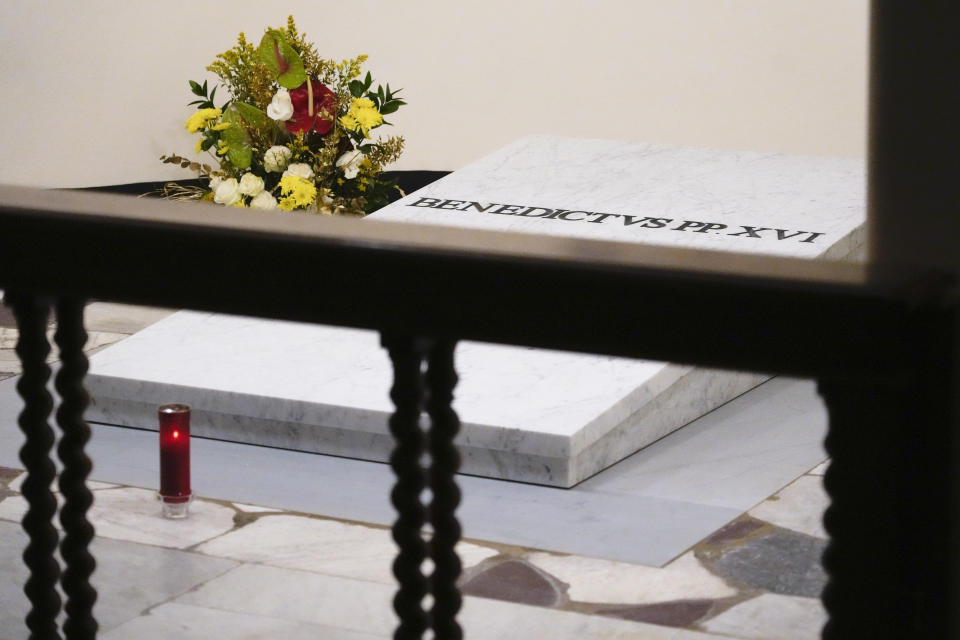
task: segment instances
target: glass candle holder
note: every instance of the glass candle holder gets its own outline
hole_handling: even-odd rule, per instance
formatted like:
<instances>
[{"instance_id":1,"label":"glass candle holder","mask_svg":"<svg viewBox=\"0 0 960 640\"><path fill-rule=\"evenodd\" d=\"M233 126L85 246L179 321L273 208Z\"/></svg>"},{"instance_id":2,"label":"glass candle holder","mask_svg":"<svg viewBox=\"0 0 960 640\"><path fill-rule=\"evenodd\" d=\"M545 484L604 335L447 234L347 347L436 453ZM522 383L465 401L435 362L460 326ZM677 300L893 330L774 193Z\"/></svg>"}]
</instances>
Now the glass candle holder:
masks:
<instances>
[{"instance_id":1,"label":"glass candle holder","mask_svg":"<svg viewBox=\"0 0 960 640\"><path fill-rule=\"evenodd\" d=\"M190 484L190 408L182 404L168 404L160 407L158 411L160 460L160 486L158 497L162 504L163 516L170 518L186 518L193 495Z\"/></svg>"}]
</instances>

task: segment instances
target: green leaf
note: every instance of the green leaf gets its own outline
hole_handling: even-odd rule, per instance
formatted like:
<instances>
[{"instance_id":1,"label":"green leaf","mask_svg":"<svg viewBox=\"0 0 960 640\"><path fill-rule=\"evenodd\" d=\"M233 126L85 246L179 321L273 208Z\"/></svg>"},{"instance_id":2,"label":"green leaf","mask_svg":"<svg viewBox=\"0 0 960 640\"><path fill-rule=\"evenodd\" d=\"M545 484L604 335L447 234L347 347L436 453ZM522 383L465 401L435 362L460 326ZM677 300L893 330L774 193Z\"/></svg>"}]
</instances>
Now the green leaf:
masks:
<instances>
[{"instance_id":1,"label":"green leaf","mask_svg":"<svg viewBox=\"0 0 960 640\"><path fill-rule=\"evenodd\" d=\"M365 90L369 89L372 83L372 77L370 72L368 71L365 77L363 88Z\"/></svg>"},{"instance_id":2,"label":"green leaf","mask_svg":"<svg viewBox=\"0 0 960 640\"><path fill-rule=\"evenodd\" d=\"M245 126L243 117L236 107L236 103L222 115L222 121L228 122L232 125L221 132L221 139L228 145L227 158L233 166L239 169L244 169L250 166L252 159L252 147L250 138Z\"/></svg>"},{"instance_id":3,"label":"green leaf","mask_svg":"<svg viewBox=\"0 0 960 640\"><path fill-rule=\"evenodd\" d=\"M373 144L367 144L359 146L359 150L363 153L368 154L378 146L379 145Z\"/></svg>"},{"instance_id":4,"label":"green leaf","mask_svg":"<svg viewBox=\"0 0 960 640\"><path fill-rule=\"evenodd\" d=\"M210 139L204 139L201 144L201 150L203 151L207 151L214 144L214 140Z\"/></svg>"},{"instance_id":5,"label":"green leaf","mask_svg":"<svg viewBox=\"0 0 960 640\"><path fill-rule=\"evenodd\" d=\"M210 102L212 103L215 97L216 91L218 87L214 87L213 91L210 93L209 98Z\"/></svg>"},{"instance_id":6,"label":"green leaf","mask_svg":"<svg viewBox=\"0 0 960 640\"><path fill-rule=\"evenodd\" d=\"M288 89L295 89L304 83L307 79L302 60L297 52L290 46L279 32L275 30L271 30L264 34L258 49L258 56L261 62L271 70L279 84Z\"/></svg>"},{"instance_id":7,"label":"green leaf","mask_svg":"<svg viewBox=\"0 0 960 640\"><path fill-rule=\"evenodd\" d=\"M188 80L190 85L192 93L198 96L206 98L206 94L200 84L192 80Z\"/></svg>"},{"instance_id":8,"label":"green leaf","mask_svg":"<svg viewBox=\"0 0 960 640\"><path fill-rule=\"evenodd\" d=\"M397 111L401 105L398 101L393 101L383 105L379 110L382 115L393 113Z\"/></svg>"},{"instance_id":9,"label":"green leaf","mask_svg":"<svg viewBox=\"0 0 960 640\"><path fill-rule=\"evenodd\" d=\"M205 102L205 100L199 99L188 103L188 106L197 105L201 104ZM199 107L197 108L201 108L203 107Z\"/></svg>"},{"instance_id":10,"label":"green leaf","mask_svg":"<svg viewBox=\"0 0 960 640\"><path fill-rule=\"evenodd\" d=\"M265 136L269 133L270 123L265 113L256 107L242 102L234 102L232 108L239 112L244 124L247 128L255 129L260 132Z\"/></svg>"},{"instance_id":11,"label":"green leaf","mask_svg":"<svg viewBox=\"0 0 960 640\"><path fill-rule=\"evenodd\" d=\"M351 95L355 98L359 98L362 94L365 88L363 82L359 80L352 80L349 84L349 88Z\"/></svg>"}]
</instances>

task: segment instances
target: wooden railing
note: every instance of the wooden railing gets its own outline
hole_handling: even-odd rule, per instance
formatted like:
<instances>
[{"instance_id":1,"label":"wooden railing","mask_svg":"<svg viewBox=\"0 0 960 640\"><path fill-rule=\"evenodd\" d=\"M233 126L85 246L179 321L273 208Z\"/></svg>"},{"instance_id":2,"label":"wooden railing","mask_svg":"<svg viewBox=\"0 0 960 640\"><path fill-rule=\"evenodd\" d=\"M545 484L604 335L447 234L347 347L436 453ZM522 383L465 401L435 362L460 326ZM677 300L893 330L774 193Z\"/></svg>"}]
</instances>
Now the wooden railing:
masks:
<instances>
[{"instance_id":1,"label":"wooden railing","mask_svg":"<svg viewBox=\"0 0 960 640\"><path fill-rule=\"evenodd\" d=\"M458 538L455 434L459 424L450 404L456 380L452 349L459 338L816 377L831 416L827 448L832 460L825 482L832 501L824 522L831 539L824 561L830 580L823 597L830 617L824 638L945 638L954 613L948 605L954 586L948 476L953 468L953 399L947 392L956 368L956 302L945 284L900 291L870 283L862 266L513 234L296 215L270 216L255 212L107 195L4 187L0 189L0 283L18 319L23 375L18 386L25 405L19 421L27 441L20 455L28 474L22 492L30 506L23 523L30 540L24 556L32 574L25 588L33 608L26 621L35 638L57 638L58 578L66 595L66 638L93 638L90 540L93 532L85 516L92 497L84 485L91 464L83 452L86 440L82 309L86 299L108 300L368 328L380 331L394 366L392 432L398 441L391 463L398 480L391 499L400 513L392 531L400 549L394 568L400 587L394 604L401 621L397 638L418 638L430 626L439 638L457 638L459 560L452 549ZM65 436L60 443L64 572L61 579L55 555L52 441L45 328L50 307L56 310L61 366L55 381L63 400L55 418ZM425 438L417 426L421 410L429 414L433 426ZM437 568L429 579L421 574L421 561L429 555ZM419 532L429 519L435 532L428 549ZM425 508L419 496L426 482L434 502ZM420 609L425 593L434 594L432 611ZM433 460L430 469L420 468L425 447Z\"/></svg>"}]
</instances>

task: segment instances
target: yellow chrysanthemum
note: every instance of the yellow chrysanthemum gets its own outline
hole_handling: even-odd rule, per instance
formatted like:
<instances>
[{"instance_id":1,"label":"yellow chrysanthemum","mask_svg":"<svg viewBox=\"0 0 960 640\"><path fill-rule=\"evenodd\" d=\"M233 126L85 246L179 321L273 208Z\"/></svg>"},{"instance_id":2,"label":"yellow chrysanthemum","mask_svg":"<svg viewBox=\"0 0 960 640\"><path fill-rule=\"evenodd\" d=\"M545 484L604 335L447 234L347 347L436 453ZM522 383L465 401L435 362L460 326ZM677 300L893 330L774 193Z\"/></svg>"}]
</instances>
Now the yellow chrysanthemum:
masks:
<instances>
[{"instance_id":1,"label":"yellow chrysanthemum","mask_svg":"<svg viewBox=\"0 0 960 640\"><path fill-rule=\"evenodd\" d=\"M202 151L202 144L203 140L199 139L196 144L195 148L195 152L198 153Z\"/></svg>"},{"instance_id":2,"label":"yellow chrysanthemum","mask_svg":"<svg viewBox=\"0 0 960 640\"><path fill-rule=\"evenodd\" d=\"M307 206L314 202L317 196L317 190L315 185L308 180L299 176L292 175L281 178L280 185L281 193L284 197L278 205L279 208L290 210L281 205L293 203L293 207Z\"/></svg>"},{"instance_id":3,"label":"yellow chrysanthemum","mask_svg":"<svg viewBox=\"0 0 960 640\"><path fill-rule=\"evenodd\" d=\"M186 127L189 132L195 133L206 127L209 121L218 118L222 115L222 111L218 109L207 108L196 111L186 122Z\"/></svg>"},{"instance_id":4,"label":"yellow chrysanthemum","mask_svg":"<svg viewBox=\"0 0 960 640\"><path fill-rule=\"evenodd\" d=\"M230 127L232 123L226 122L221 122L211 127L212 130L217 131L221 131L226 129Z\"/></svg>"},{"instance_id":5,"label":"yellow chrysanthemum","mask_svg":"<svg viewBox=\"0 0 960 640\"><path fill-rule=\"evenodd\" d=\"M354 98L351 103L347 113L340 118L340 124L350 131L362 131L365 137L370 130L382 124L383 120L382 116L377 109L373 101L367 98Z\"/></svg>"}]
</instances>

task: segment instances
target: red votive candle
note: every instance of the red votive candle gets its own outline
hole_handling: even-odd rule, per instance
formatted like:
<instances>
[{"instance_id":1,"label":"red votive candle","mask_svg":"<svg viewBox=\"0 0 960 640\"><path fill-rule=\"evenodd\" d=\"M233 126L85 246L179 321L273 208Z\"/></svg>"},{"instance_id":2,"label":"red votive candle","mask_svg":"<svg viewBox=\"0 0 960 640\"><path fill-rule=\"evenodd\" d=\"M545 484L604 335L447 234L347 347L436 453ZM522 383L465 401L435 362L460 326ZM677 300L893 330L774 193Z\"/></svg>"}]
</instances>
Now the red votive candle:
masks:
<instances>
[{"instance_id":1,"label":"red votive candle","mask_svg":"<svg viewBox=\"0 0 960 640\"><path fill-rule=\"evenodd\" d=\"M160 456L160 488L158 494L163 506L163 516L171 518L183 518L187 516L192 494L190 484L190 408L182 404L168 404L160 407L158 411Z\"/></svg>"}]
</instances>

